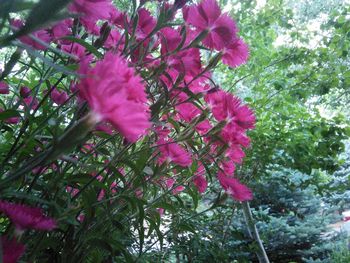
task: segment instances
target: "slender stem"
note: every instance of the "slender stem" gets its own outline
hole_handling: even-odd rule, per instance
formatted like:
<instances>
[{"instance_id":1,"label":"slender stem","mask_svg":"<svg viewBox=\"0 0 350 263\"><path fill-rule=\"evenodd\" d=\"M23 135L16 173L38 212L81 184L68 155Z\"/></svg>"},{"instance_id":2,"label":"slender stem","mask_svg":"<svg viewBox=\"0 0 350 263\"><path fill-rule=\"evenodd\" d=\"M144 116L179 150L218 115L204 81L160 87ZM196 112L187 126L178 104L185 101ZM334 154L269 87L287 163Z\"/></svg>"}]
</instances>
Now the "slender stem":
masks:
<instances>
[{"instance_id":1,"label":"slender stem","mask_svg":"<svg viewBox=\"0 0 350 263\"><path fill-rule=\"evenodd\" d=\"M256 227L251 211L249 203L246 201L247 202L242 202L242 204L243 212L248 229L249 235L251 239L255 240L258 246L258 251L256 252L258 259L260 263L270 263L261 239L260 238L259 233Z\"/></svg>"}]
</instances>

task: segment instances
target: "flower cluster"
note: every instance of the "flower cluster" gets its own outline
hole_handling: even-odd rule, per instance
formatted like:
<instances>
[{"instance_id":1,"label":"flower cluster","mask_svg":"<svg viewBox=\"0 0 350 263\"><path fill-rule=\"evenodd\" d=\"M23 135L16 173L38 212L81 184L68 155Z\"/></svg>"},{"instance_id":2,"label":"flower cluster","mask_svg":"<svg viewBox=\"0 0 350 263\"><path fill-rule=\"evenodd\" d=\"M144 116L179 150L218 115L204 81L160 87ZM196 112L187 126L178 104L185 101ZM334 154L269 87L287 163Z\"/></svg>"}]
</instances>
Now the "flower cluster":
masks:
<instances>
[{"instance_id":1,"label":"flower cluster","mask_svg":"<svg viewBox=\"0 0 350 263\"><path fill-rule=\"evenodd\" d=\"M6 215L11 221L14 225L16 229L16 235L20 234L26 229L42 230L46 231L50 231L57 227L57 224L55 220L44 215L42 210L39 208L34 208L21 204L17 204L1 200L0 203L0 212ZM3 247L3 262L16 262L21 257L25 250L25 246L17 242L14 238L10 239L5 236L1 236L1 243Z\"/></svg>"},{"instance_id":2,"label":"flower cluster","mask_svg":"<svg viewBox=\"0 0 350 263\"><path fill-rule=\"evenodd\" d=\"M96 63L95 67L91 68L83 64L80 71L84 76L78 86L81 97L87 101L94 114L97 123L101 121L109 121L128 141L135 142L141 136L147 133L147 129L150 127L149 116L146 103L147 101L145 90L140 78L135 74L133 69L128 67L126 62L118 55L111 53L107 53L104 59Z\"/></svg>"},{"instance_id":3,"label":"flower cluster","mask_svg":"<svg viewBox=\"0 0 350 263\"><path fill-rule=\"evenodd\" d=\"M55 71L47 70L51 75L37 85L25 82L14 86L10 77L0 81L0 95L9 98L12 94L15 99L6 99L0 111L12 116L0 122L9 130L22 121L24 131L30 138L22 142L19 147L28 144L30 154L45 154L45 147L58 158L57 164L46 160L30 169L34 185L38 180L44 184L51 173L69 172L76 173L69 165L73 163L89 177L84 179L85 185L77 179L64 181L68 176L57 179L69 203L83 208L75 213L80 225L91 215L84 210L85 201L81 202L80 197L86 198L84 191L96 191L96 203L124 203L104 200L109 197L115 198L129 190L139 199L147 199L147 189L140 186L140 180L160 191L181 196L182 192L193 186L203 195L208 188L219 186L235 200L244 201L252 199L252 193L249 188L240 182L235 172L236 165L241 165L245 156L244 149L251 145L246 131L253 129L256 121L252 110L233 94L224 90L214 83L215 67L219 62L234 68L246 62L249 55L248 46L238 35L238 28L234 20L226 13L222 12L216 0L203 0L197 4L190 5L185 1L159 1L158 18L145 8L144 2L131 14L119 11L110 0L73 0L67 7L71 17L19 38L21 48L29 50L35 49L46 56L56 49L52 57L61 63L58 72L64 65L67 70L75 70L74 74L58 76ZM50 231L56 227L56 221L44 216L42 210L0 200L0 211L10 219L18 232L29 229ZM39 128L29 133L24 129L36 127L29 122L42 114L44 122L50 119L50 125L56 125L53 115L62 122L55 126L59 132L63 127L66 131L56 138L54 132L40 134ZM4 261L11 253L14 263L26 249L14 239L3 237ZM25 21L11 19L11 27L15 32L25 25ZM181 26L174 22L182 15L184 22ZM18 115L12 115L11 104ZM79 167L80 160L89 162ZM62 163L67 163L67 169L62 169ZM159 212L164 214L164 209L160 207ZM46 84L46 88L41 87L42 82ZM99 172L94 169L103 166ZM47 139L54 137L52 143ZM29 141L34 136L35 142Z\"/></svg>"}]
</instances>

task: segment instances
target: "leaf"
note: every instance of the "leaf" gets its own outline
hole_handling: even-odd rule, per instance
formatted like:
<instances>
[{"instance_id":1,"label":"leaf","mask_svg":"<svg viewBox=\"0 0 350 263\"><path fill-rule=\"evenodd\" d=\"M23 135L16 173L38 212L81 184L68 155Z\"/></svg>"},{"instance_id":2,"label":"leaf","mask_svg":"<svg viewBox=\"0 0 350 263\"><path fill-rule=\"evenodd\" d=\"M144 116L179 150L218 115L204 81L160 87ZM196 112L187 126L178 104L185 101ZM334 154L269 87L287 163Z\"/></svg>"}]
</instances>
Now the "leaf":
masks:
<instances>
[{"instance_id":1,"label":"leaf","mask_svg":"<svg viewBox=\"0 0 350 263\"><path fill-rule=\"evenodd\" d=\"M72 42L78 43L79 44L84 47L90 52L96 56L98 58L102 58L103 56L104 55L100 52L99 52L97 48L83 40L84 39L77 38L70 36L65 36L67 37L63 37L60 39L68 40Z\"/></svg>"},{"instance_id":2,"label":"leaf","mask_svg":"<svg viewBox=\"0 0 350 263\"><path fill-rule=\"evenodd\" d=\"M50 21L57 20L57 14L72 0L49 0L51 1L44 0L40 0L40 2L35 5L32 9L28 16L25 20L26 21L25 25L13 34L0 41L0 46L5 46L9 44L13 40L24 35L28 34L45 25Z\"/></svg>"},{"instance_id":3,"label":"leaf","mask_svg":"<svg viewBox=\"0 0 350 263\"><path fill-rule=\"evenodd\" d=\"M16 45L23 48L27 51L27 53L43 61L44 63L53 68L58 72L61 72L65 74L70 75L78 76L79 75L75 72L70 70L64 66L58 64L53 62L53 61L44 56L40 53L36 51L29 46L18 42Z\"/></svg>"},{"instance_id":4,"label":"leaf","mask_svg":"<svg viewBox=\"0 0 350 263\"><path fill-rule=\"evenodd\" d=\"M8 14L12 12L17 12L29 9L35 4L33 2L16 0L3 0L1 1L0 2L0 17L3 17Z\"/></svg>"},{"instance_id":5,"label":"leaf","mask_svg":"<svg viewBox=\"0 0 350 263\"><path fill-rule=\"evenodd\" d=\"M196 234L196 232L194 228L190 225L185 223L180 223L182 224L179 224L177 228L180 230L182 230L184 232L191 232L195 234Z\"/></svg>"},{"instance_id":6,"label":"leaf","mask_svg":"<svg viewBox=\"0 0 350 263\"><path fill-rule=\"evenodd\" d=\"M21 115L18 112L18 111L10 109L8 110L6 110L2 112L0 112L0 120L5 120L9 118L15 117L19 117Z\"/></svg>"},{"instance_id":7,"label":"leaf","mask_svg":"<svg viewBox=\"0 0 350 263\"><path fill-rule=\"evenodd\" d=\"M172 213L176 213L176 208L172 205L168 203L164 202L158 202L160 203L156 203L155 207L159 208L163 208L164 209L171 212Z\"/></svg>"}]
</instances>

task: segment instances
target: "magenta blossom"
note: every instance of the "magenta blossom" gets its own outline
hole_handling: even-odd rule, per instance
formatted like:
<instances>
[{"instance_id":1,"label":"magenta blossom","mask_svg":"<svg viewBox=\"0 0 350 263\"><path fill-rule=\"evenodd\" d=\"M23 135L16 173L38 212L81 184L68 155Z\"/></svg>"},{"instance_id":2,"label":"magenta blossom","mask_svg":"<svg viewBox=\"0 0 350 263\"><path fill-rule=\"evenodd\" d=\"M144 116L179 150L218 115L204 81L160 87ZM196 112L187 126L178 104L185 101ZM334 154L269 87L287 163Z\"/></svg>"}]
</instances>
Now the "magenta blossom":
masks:
<instances>
[{"instance_id":1,"label":"magenta blossom","mask_svg":"<svg viewBox=\"0 0 350 263\"><path fill-rule=\"evenodd\" d=\"M163 139L162 139L158 141L158 147L161 154L158 159L158 162L161 164L165 162L172 162L178 165L183 167L187 167L191 165L192 161L191 156L184 148L175 142L171 139L167 141Z\"/></svg>"},{"instance_id":2,"label":"magenta blossom","mask_svg":"<svg viewBox=\"0 0 350 263\"><path fill-rule=\"evenodd\" d=\"M214 116L217 121L225 121L230 124L232 123L238 126L243 129L250 129L254 128L255 122L255 117L252 110L241 102L238 98L231 94L222 90L217 90L219 91L209 92L205 97L205 99L211 109Z\"/></svg>"},{"instance_id":3,"label":"magenta blossom","mask_svg":"<svg viewBox=\"0 0 350 263\"><path fill-rule=\"evenodd\" d=\"M30 96L31 92L31 91L28 87L24 86L23 85L20 89L20 95L22 98L26 98Z\"/></svg>"},{"instance_id":4,"label":"magenta blossom","mask_svg":"<svg viewBox=\"0 0 350 263\"><path fill-rule=\"evenodd\" d=\"M65 44L61 46L61 49L66 52L72 55L76 61L80 61L81 59L85 57L85 52L86 48L81 45L77 43L74 43L70 44Z\"/></svg>"},{"instance_id":5,"label":"magenta blossom","mask_svg":"<svg viewBox=\"0 0 350 263\"><path fill-rule=\"evenodd\" d=\"M68 94L67 93L63 91L59 91L55 88L53 88L50 94L51 99L58 105L61 105L65 103L69 98Z\"/></svg>"},{"instance_id":6,"label":"magenta blossom","mask_svg":"<svg viewBox=\"0 0 350 263\"><path fill-rule=\"evenodd\" d=\"M163 208L157 208L157 212L158 212L160 217L164 215L165 209Z\"/></svg>"},{"instance_id":7,"label":"magenta blossom","mask_svg":"<svg viewBox=\"0 0 350 263\"><path fill-rule=\"evenodd\" d=\"M171 178L169 178L165 180L166 187L169 189L171 189L175 183L175 179Z\"/></svg>"},{"instance_id":8,"label":"magenta blossom","mask_svg":"<svg viewBox=\"0 0 350 263\"><path fill-rule=\"evenodd\" d=\"M104 44L104 47L109 48L116 48L118 43L119 45L120 43L119 48L122 49L123 47L123 45L125 41L120 41L121 37L120 33L115 29L111 31L106 40Z\"/></svg>"},{"instance_id":9,"label":"magenta blossom","mask_svg":"<svg viewBox=\"0 0 350 263\"><path fill-rule=\"evenodd\" d=\"M218 179L221 185L228 194L234 199L240 201L245 201L250 200L253 198L251 190L247 187L239 182L236 178L228 177L222 172L218 172Z\"/></svg>"},{"instance_id":10,"label":"magenta blossom","mask_svg":"<svg viewBox=\"0 0 350 263\"><path fill-rule=\"evenodd\" d=\"M237 67L238 66L247 62L249 55L249 51L248 46L242 39L238 39L232 43L228 46L223 49L223 53L222 60L223 63L233 68Z\"/></svg>"},{"instance_id":11,"label":"magenta blossom","mask_svg":"<svg viewBox=\"0 0 350 263\"><path fill-rule=\"evenodd\" d=\"M156 21L154 17L152 17L149 11L143 8L140 8L138 12L139 17L138 24L136 30L136 35L137 39L142 40L146 38L152 31L155 27L156 25Z\"/></svg>"},{"instance_id":12,"label":"magenta blossom","mask_svg":"<svg viewBox=\"0 0 350 263\"><path fill-rule=\"evenodd\" d=\"M5 201L0 201L0 211L10 218L12 222L18 230L30 229L43 230L49 231L54 229L58 225L54 219L44 216L43 211L39 208L34 208L21 204L17 204Z\"/></svg>"},{"instance_id":13,"label":"magenta blossom","mask_svg":"<svg viewBox=\"0 0 350 263\"><path fill-rule=\"evenodd\" d=\"M205 175L205 169L202 163L200 163L195 174L194 179L193 177L193 182L200 193L204 193L207 188L208 183L204 175Z\"/></svg>"},{"instance_id":14,"label":"magenta blossom","mask_svg":"<svg viewBox=\"0 0 350 263\"><path fill-rule=\"evenodd\" d=\"M8 124L16 124L20 121L20 117L11 117L4 120L4 122ZM4 111L4 109L0 108L0 113Z\"/></svg>"},{"instance_id":15,"label":"magenta blossom","mask_svg":"<svg viewBox=\"0 0 350 263\"><path fill-rule=\"evenodd\" d=\"M176 187L172 190L173 195L176 195L185 190L185 187L181 185Z\"/></svg>"},{"instance_id":16,"label":"magenta blossom","mask_svg":"<svg viewBox=\"0 0 350 263\"><path fill-rule=\"evenodd\" d=\"M133 68L128 67L127 62L118 55L111 53L107 53L104 59L96 63L95 67L91 68L83 62L79 72L85 75L85 76L78 85L80 94L88 103L93 112L96 122L106 121L111 123L117 131L119 131L128 141L133 142L137 141L141 136L145 135L150 127L148 108L146 104L147 100L145 90L140 77L136 75Z\"/></svg>"},{"instance_id":17,"label":"magenta blossom","mask_svg":"<svg viewBox=\"0 0 350 263\"><path fill-rule=\"evenodd\" d=\"M9 94L9 88L8 84L2 81L0 83L0 94Z\"/></svg>"},{"instance_id":18,"label":"magenta blossom","mask_svg":"<svg viewBox=\"0 0 350 263\"><path fill-rule=\"evenodd\" d=\"M108 21L113 25L117 26L121 28L124 28L124 19L126 23L127 21L128 23L128 16L127 18L126 14L121 13L118 9L113 6L112 10L111 8L110 11L110 15Z\"/></svg>"},{"instance_id":19,"label":"magenta blossom","mask_svg":"<svg viewBox=\"0 0 350 263\"><path fill-rule=\"evenodd\" d=\"M69 6L68 8L70 12L82 14L84 19L87 19L95 22L98 20L102 20L110 18L110 13L114 6L113 5L111 1L112 0L74 0Z\"/></svg>"},{"instance_id":20,"label":"magenta blossom","mask_svg":"<svg viewBox=\"0 0 350 263\"><path fill-rule=\"evenodd\" d=\"M23 101L25 106L29 108L34 110L37 109L38 105L39 105L39 101L35 98L31 96L29 96L23 99Z\"/></svg>"},{"instance_id":21,"label":"magenta blossom","mask_svg":"<svg viewBox=\"0 0 350 263\"><path fill-rule=\"evenodd\" d=\"M34 48L34 49L41 50L45 50L48 48L47 47L34 40L28 36L23 36L18 39L21 41L21 42ZM39 30L32 33L33 36L46 43L49 44L51 40L51 36L50 35L46 30ZM15 19L11 21L11 25L17 30L24 26L24 22L18 19Z\"/></svg>"},{"instance_id":22,"label":"magenta blossom","mask_svg":"<svg viewBox=\"0 0 350 263\"><path fill-rule=\"evenodd\" d=\"M212 49L221 50L229 45L236 38L237 28L234 21L231 19L227 13L222 14L219 6L216 0L202 0L198 5L187 7L186 5L183 9L183 15L186 22L191 25L194 26L198 34L206 30L209 32L203 41L203 44Z\"/></svg>"},{"instance_id":23,"label":"magenta blossom","mask_svg":"<svg viewBox=\"0 0 350 263\"><path fill-rule=\"evenodd\" d=\"M1 236L2 252L2 262L5 263L16 263L23 254L24 254L25 250L25 246L17 241L16 239L10 239L6 236Z\"/></svg>"},{"instance_id":24,"label":"magenta blossom","mask_svg":"<svg viewBox=\"0 0 350 263\"><path fill-rule=\"evenodd\" d=\"M53 26L52 25L51 31L52 37L55 39L59 39L61 38L72 34L71 29L71 28L73 25L73 20L71 19L67 19L62 21L61 21ZM60 42L66 43L69 41L65 40L60 40Z\"/></svg>"}]
</instances>

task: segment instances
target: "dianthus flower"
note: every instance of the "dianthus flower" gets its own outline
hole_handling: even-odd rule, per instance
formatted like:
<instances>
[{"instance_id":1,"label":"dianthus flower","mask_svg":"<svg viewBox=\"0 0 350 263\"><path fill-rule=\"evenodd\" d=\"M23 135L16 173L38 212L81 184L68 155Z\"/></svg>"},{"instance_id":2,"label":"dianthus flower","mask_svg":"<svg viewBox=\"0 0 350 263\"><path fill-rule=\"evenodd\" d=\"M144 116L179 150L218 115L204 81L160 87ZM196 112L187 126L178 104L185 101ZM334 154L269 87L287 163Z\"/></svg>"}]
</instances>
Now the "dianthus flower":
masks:
<instances>
[{"instance_id":1,"label":"dianthus flower","mask_svg":"<svg viewBox=\"0 0 350 263\"><path fill-rule=\"evenodd\" d=\"M202 163L200 163L193 179L193 182L200 193L204 193L207 188L207 186L208 184L204 175L206 171Z\"/></svg>"},{"instance_id":2,"label":"dianthus flower","mask_svg":"<svg viewBox=\"0 0 350 263\"><path fill-rule=\"evenodd\" d=\"M65 103L69 98L68 94L64 91L59 91L55 88L54 87L50 94L51 99L58 105L61 105Z\"/></svg>"},{"instance_id":3,"label":"dianthus flower","mask_svg":"<svg viewBox=\"0 0 350 263\"><path fill-rule=\"evenodd\" d=\"M107 53L104 59L96 63L93 68L89 68L85 62L81 65L80 71L84 76L78 85L79 92L83 99L87 100L96 122L106 121L111 123L117 131L121 133L128 141L133 142L137 141L141 136L146 134L147 130L150 126L148 108L146 104L147 100L145 90L140 77L136 75L133 68L128 67L127 62L118 55L111 53Z\"/></svg>"},{"instance_id":4,"label":"dianthus flower","mask_svg":"<svg viewBox=\"0 0 350 263\"><path fill-rule=\"evenodd\" d=\"M20 95L22 98L26 98L30 96L31 92L31 91L28 87L24 86L23 85L20 89Z\"/></svg>"},{"instance_id":5,"label":"dianthus flower","mask_svg":"<svg viewBox=\"0 0 350 263\"><path fill-rule=\"evenodd\" d=\"M218 179L221 185L228 194L234 199L240 201L244 201L251 200L252 198L252 193L250 189L244 185L239 182L238 179L231 177L227 177L224 173L220 171L218 174Z\"/></svg>"},{"instance_id":6,"label":"dianthus flower","mask_svg":"<svg viewBox=\"0 0 350 263\"><path fill-rule=\"evenodd\" d=\"M219 6L216 0L204 0L197 5L187 7L186 5L183 9L183 16L186 22L191 25L195 27L196 31L198 34L206 30L208 32L207 36L203 40L203 44L209 48L220 50L227 46L236 38L237 28L234 21L231 19L227 13L222 14Z\"/></svg>"},{"instance_id":7,"label":"dianthus flower","mask_svg":"<svg viewBox=\"0 0 350 263\"><path fill-rule=\"evenodd\" d=\"M142 40L146 38L152 31L155 27L156 26L156 22L155 18L151 15L149 11L143 8L140 8L138 12L139 19L138 20L138 24L136 30L136 35L137 39Z\"/></svg>"},{"instance_id":8,"label":"dianthus flower","mask_svg":"<svg viewBox=\"0 0 350 263\"><path fill-rule=\"evenodd\" d=\"M190 154L181 146L175 142L171 139L166 140L162 139L158 141L158 148L161 154L158 159L158 162L161 164L165 162L165 161L172 162L178 165L183 167L187 167L191 165L192 161Z\"/></svg>"},{"instance_id":9,"label":"dianthus flower","mask_svg":"<svg viewBox=\"0 0 350 263\"><path fill-rule=\"evenodd\" d=\"M10 118L6 118L5 120L2 120L6 123L11 124L16 124L20 121L20 117L8 117ZM0 108L0 113L4 111L4 109Z\"/></svg>"},{"instance_id":10,"label":"dianthus flower","mask_svg":"<svg viewBox=\"0 0 350 263\"><path fill-rule=\"evenodd\" d=\"M21 41L21 42L34 48L34 49L41 50L45 50L48 48L47 47L39 43L28 36L23 36L18 39ZM39 30L32 33L33 36L48 44L49 44L52 39L51 38L50 34L45 30ZM17 30L24 26L24 22L18 19L15 19L11 21L11 25Z\"/></svg>"},{"instance_id":11,"label":"dianthus flower","mask_svg":"<svg viewBox=\"0 0 350 263\"><path fill-rule=\"evenodd\" d=\"M255 117L252 111L245 105L243 105L239 99L230 93L222 90L219 90L214 92L209 92L205 97L205 99L211 109L214 116L217 121L225 121L228 123L234 123L243 129L250 129L254 128L255 121Z\"/></svg>"},{"instance_id":12,"label":"dianthus flower","mask_svg":"<svg viewBox=\"0 0 350 263\"><path fill-rule=\"evenodd\" d=\"M42 230L46 230L48 231L54 229L57 225L55 220L51 218L45 216L40 208L34 208L21 204L15 204L10 202L4 201L0 201L0 211L10 218L10 219L18 230L31 229Z\"/></svg>"},{"instance_id":13,"label":"dianthus flower","mask_svg":"<svg viewBox=\"0 0 350 263\"><path fill-rule=\"evenodd\" d=\"M1 238L2 250L2 262L5 263L16 263L23 254L25 250L25 246L17 241L16 239L10 239L6 236L2 236Z\"/></svg>"},{"instance_id":14,"label":"dianthus flower","mask_svg":"<svg viewBox=\"0 0 350 263\"><path fill-rule=\"evenodd\" d=\"M83 14L83 18L86 19L90 20L95 22L100 19L106 19L110 18L110 15L111 11L114 7L111 1L112 0L75 0L69 5L68 9L70 12Z\"/></svg>"},{"instance_id":15,"label":"dianthus flower","mask_svg":"<svg viewBox=\"0 0 350 263\"><path fill-rule=\"evenodd\" d=\"M245 63L248 59L249 55L249 51L248 46L242 39L238 39L223 49L223 53L222 60L223 63L233 68Z\"/></svg>"},{"instance_id":16,"label":"dianthus flower","mask_svg":"<svg viewBox=\"0 0 350 263\"><path fill-rule=\"evenodd\" d=\"M2 81L0 83L0 94L9 94L9 88L8 84Z\"/></svg>"},{"instance_id":17,"label":"dianthus flower","mask_svg":"<svg viewBox=\"0 0 350 263\"><path fill-rule=\"evenodd\" d=\"M71 19L68 19L61 21L54 25L51 29L51 33L53 38L56 39L70 35L72 32L71 33L71 28L73 25L73 20ZM68 41L66 40L60 40L60 42L64 43Z\"/></svg>"}]
</instances>

